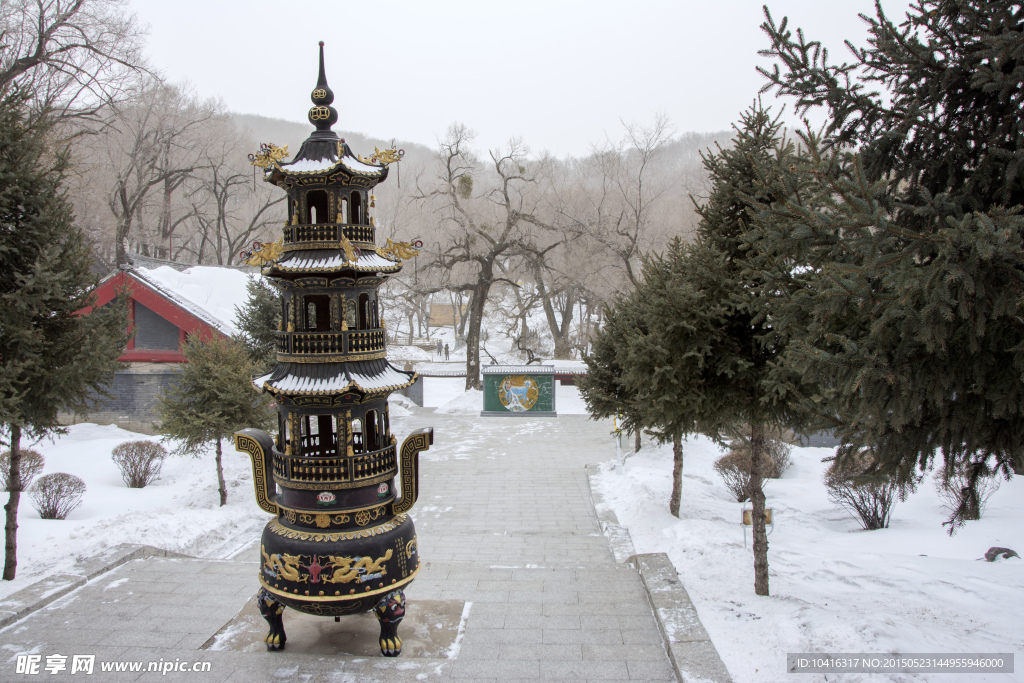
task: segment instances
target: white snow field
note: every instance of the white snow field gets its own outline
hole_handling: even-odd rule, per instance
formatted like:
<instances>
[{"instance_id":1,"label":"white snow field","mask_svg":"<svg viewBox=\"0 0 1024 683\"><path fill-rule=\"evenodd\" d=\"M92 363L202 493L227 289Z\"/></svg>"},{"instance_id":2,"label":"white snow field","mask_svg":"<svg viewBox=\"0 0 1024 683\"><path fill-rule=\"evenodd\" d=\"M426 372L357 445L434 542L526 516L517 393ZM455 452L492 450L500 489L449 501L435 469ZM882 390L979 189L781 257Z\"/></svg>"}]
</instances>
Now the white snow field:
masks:
<instances>
[{"instance_id":1,"label":"white snow field","mask_svg":"<svg viewBox=\"0 0 1024 683\"><path fill-rule=\"evenodd\" d=\"M1024 681L1024 661L1015 662L1016 674L787 674L786 653L1019 653L1024 653L1024 561L1013 558L990 563L981 558L991 546L1009 547L1024 555L1024 477L1002 482L979 521L969 522L951 538L940 524L947 518L930 475L904 503L896 502L889 529L864 531L851 515L830 505L821 479L826 467L820 460L834 453L832 448L794 448L790 470L766 486L768 505L776 515L774 532L769 536L770 598L753 594L753 559L748 530L746 550L740 518L743 505L735 501L711 465L723 452L709 439L692 437L684 446L684 473L680 519L667 512L671 488L671 446L645 445L637 454L626 457L622 473L616 472L615 459L605 463L595 484L605 502L629 530L637 553L667 552L721 656L736 683L787 681L806 683L821 681Z\"/></svg>"},{"instance_id":2,"label":"white snow field","mask_svg":"<svg viewBox=\"0 0 1024 683\"><path fill-rule=\"evenodd\" d=\"M111 457L111 450L121 442L145 439L159 442L159 438L131 432L115 427L84 423L68 427L68 434L34 444L23 438L21 447L37 449L46 460L42 474L65 472L81 477L87 488L82 504L64 520L42 520L25 492L20 497L16 580L0 582L0 596L5 596L32 583L46 575L68 569L79 557L88 557L119 543L138 543L192 555L266 519L252 494L251 467L248 456L234 450L233 441L222 442L224 471L228 493L226 506L220 508L213 448L199 458L169 455L165 460L160 480L142 489L128 489ZM8 494L0 493L5 502Z\"/></svg>"}]
</instances>

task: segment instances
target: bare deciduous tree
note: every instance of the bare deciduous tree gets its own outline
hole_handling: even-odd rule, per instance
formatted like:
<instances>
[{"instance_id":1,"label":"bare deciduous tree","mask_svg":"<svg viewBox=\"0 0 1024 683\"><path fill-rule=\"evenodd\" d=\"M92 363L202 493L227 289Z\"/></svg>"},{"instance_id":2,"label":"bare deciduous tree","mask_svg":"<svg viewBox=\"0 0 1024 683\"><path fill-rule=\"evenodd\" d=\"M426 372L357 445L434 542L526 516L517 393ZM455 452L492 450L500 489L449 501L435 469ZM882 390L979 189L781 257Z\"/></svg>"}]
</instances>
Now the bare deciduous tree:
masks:
<instances>
[{"instance_id":1,"label":"bare deciduous tree","mask_svg":"<svg viewBox=\"0 0 1024 683\"><path fill-rule=\"evenodd\" d=\"M0 91L18 84L33 93L38 105L50 108L60 117L80 117L94 114L135 87L143 73L142 42L143 32L124 0L4 0L0 5Z\"/></svg>"},{"instance_id":2,"label":"bare deciduous tree","mask_svg":"<svg viewBox=\"0 0 1024 683\"><path fill-rule=\"evenodd\" d=\"M235 263L240 252L258 237L269 237L272 225L283 223L286 218L283 208L286 196L263 182L253 183L252 169L244 150L255 150L258 144L248 135L238 130L226 116L217 116L206 125L199 173L194 178L194 189L190 195L196 226L196 258L199 263L211 261L223 266ZM279 210L272 209L280 204Z\"/></svg>"},{"instance_id":3,"label":"bare deciduous tree","mask_svg":"<svg viewBox=\"0 0 1024 683\"><path fill-rule=\"evenodd\" d=\"M435 255L434 265L450 277L449 289L470 294L468 322L466 334L467 362L466 389L480 389L480 333L485 309L493 285L501 280L515 287L515 282L498 275L497 261L520 252L523 231L528 224L524 188L533 181L526 167L528 150L521 142L513 140L505 151L489 153L491 163L486 170L493 175L481 193L474 195L475 174L484 176L484 167L476 161L470 149L472 134L465 126L456 124L450 127L439 151L440 170L437 184L433 189L420 193L420 198L433 204L439 214L446 250Z\"/></svg>"}]
</instances>

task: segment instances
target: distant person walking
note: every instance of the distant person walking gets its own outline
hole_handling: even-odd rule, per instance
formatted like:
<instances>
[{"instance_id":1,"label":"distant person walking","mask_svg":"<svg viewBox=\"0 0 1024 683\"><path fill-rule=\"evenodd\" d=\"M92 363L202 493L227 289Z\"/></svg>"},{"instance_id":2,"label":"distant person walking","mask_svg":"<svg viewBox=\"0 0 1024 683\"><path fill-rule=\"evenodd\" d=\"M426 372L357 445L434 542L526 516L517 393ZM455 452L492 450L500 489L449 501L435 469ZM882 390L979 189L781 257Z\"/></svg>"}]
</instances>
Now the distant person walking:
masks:
<instances>
[{"instance_id":1,"label":"distant person walking","mask_svg":"<svg viewBox=\"0 0 1024 683\"><path fill-rule=\"evenodd\" d=\"M444 344L444 356L446 361L449 360L449 346L446 342L446 344Z\"/></svg>"},{"instance_id":2,"label":"distant person walking","mask_svg":"<svg viewBox=\"0 0 1024 683\"><path fill-rule=\"evenodd\" d=\"M440 358L442 354L442 341L438 338L436 347L437 351L437 354Z\"/></svg>"}]
</instances>

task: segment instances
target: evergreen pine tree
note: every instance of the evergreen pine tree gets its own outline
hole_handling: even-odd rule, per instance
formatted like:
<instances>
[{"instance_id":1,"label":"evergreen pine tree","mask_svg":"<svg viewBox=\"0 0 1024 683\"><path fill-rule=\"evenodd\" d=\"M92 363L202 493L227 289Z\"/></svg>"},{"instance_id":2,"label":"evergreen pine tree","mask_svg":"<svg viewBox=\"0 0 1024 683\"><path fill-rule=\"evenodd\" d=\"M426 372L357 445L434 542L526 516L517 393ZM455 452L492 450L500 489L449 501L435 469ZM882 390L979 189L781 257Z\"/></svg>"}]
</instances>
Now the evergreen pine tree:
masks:
<instances>
[{"instance_id":1,"label":"evergreen pine tree","mask_svg":"<svg viewBox=\"0 0 1024 683\"><path fill-rule=\"evenodd\" d=\"M854 62L834 66L816 43L767 18L763 27L773 43L765 53L778 59L774 70L762 70L779 93L796 97L799 108L824 105L830 116L822 138L807 136L807 168L822 184L818 211L808 212L795 201L761 204L761 250L797 259L811 276L799 299L778 310L777 323L801 335L793 362L827 391L818 397L827 412L843 417L841 460L871 447L881 473L893 473L906 485L942 451L947 467L969 466L971 487L999 470L1007 477L1024 453L1024 239L1024 119L1020 111L1024 85L1024 7L1008 1L919 0L899 27L886 19L879 5L869 21L870 48L856 51ZM961 507L950 518L951 531L961 524L966 510ZM776 167L775 172L795 174L790 167Z\"/></svg>"},{"instance_id":2,"label":"evergreen pine tree","mask_svg":"<svg viewBox=\"0 0 1024 683\"><path fill-rule=\"evenodd\" d=\"M92 399L105 393L127 340L127 309L124 298L82 317L76 313L91 306L97 278L91 273L93 258L84 234L74 223L71 205L61 187L67 163L65 152L49 146L49 122L44 115L28 113L26 96L11 90L0 93L0 422L10 436L9 485L10 495L6 507L4 580L15 579L17 516L22 488L20 443L23 435L37 437L59 431L58 412L86 412Z\"/></svg>"},{"instance_id":3,"label":"evergreen pine tree","mask_svg":"<svg viewBox=\"0 0 1024 683\"><path fill-rule=\"evenodd\" d=\"M703 297L686 278L687 248L677 239L671 243L665 255L644 259L640 280L635 291L617 297L614 305L605 310L605 323L594 339L591 354L585 357L589 372L579 380L579 388L593 418L621 415L623 431L650 430L660 441L673 443L673 488L669 504L671 514L678 517L681 500L683 461L682 439L685 434L694 432L702 398L701 386L704 381L702 350L715 338L714 318L699 318Z\"/></svg>"},{"instance_id":4,"label":"evergreen pine tree","mask_svg":"<svg viewBox=\"0 0 1024 683\"><path fill-rule=\"evenodd\" d=\"M247 283L248 299L243 307L236 307L238 318L238 326L241 331L240 340L246 347L252 360L256 364L258 375L270 372L276 364L276 335L281 319L281 304L276 288L261 277L253 275Z\"/></svg>"},{"instance_id":5,"label":"evergreen pine tree","mask_svg":"<svg viewBox=\"0 0 1024 683\"><path fill-rule=\"evenodd\" d=\"M588 407L588 411L594 419L615 417L618 421L616 426L621 432L639 434L643 424L640 406L635 404L636 392L635 388L625 383L623 376L623 363L627 362L625 355L628 337L636 328L645 329L646 321L642 318L638 291L617 294L613 305L606 305L603 312L604 323L596 332L591 343L591 353L582 356L588 367L587 373L577 378L577 386ZM671 501L677 501L679 492L674 492Z\"/></svg>"},{"instance_id":6,"label":"evergreen pine tree","mask_svg":"<svg viewBox=\"0 0 1024 683\"><path fill-rule=\"evenodd\" d=\"M266 396L255 391L252 381L256 366L243 345L235 340L215 337L206 342L195 336L188 339L183 350L186 361L179 377L171 387L158 396L157 412L161 420L160 432L180 442L175 452L199 457L210 443L214 444L220 505L225 505L227 495L222 464L222 440L237 430L246 427L269 428L273 418Z\"/></svg>"},{"instance_id":7,"label":"evergreen pine tree","mask_svg":"<svg viewBox=\"0 0 1024 683\"><path fill-rule=\"evenodd\" d=\"M799 427L804 416L790 389L795 379L781 362L787 341L774 326L772 301L793 286L786 275L786 264L769 259L750 244L751 201L769 205L775 200L776 184L766 181L762 171L769 159L788 163L794 148L780 139L780 123L757 104L742 114L731 146L702 156L712 189L706 202L696 207L700 217L698 240L685 272L706 299L701 316L715 316L709 326L717 331L710 344L703 347L691 345L677 351L699 353L708 372L697 421L700 432L720 440L723 429L740 425L748 431L751 462L751 488L749 495L752 506L755 594L769 595L765 498L762 486L767 465L766 434L773 428ZM684 319L693 314L681 310Z\"/></svg>"}]
</instances>

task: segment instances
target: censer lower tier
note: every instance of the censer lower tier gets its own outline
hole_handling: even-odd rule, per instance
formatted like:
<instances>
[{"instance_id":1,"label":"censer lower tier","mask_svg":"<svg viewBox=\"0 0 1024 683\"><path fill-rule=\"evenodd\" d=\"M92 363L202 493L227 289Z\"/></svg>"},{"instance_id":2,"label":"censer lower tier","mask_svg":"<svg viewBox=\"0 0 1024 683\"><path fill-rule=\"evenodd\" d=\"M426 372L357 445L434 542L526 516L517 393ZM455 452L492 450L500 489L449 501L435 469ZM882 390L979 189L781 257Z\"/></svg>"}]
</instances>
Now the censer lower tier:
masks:
<instances>
[{"instance_id":1,"label":"censer lower tier","mask_svg":"<svg viewBox=\"0 0 1024 683\"><path fill-rule=\"evenodd\" d=\"M342 616L373 610L381 625L381 654L395 656L402 652L397 630L406 610L404 591L421 567L414 524L407 514L418 496L418 454L432 444L432 428L415 431L398 447L390 426L387 395L412 385L417 375L391 366L386 357L386 334L379 314L378 287L402 268L400 259L416 252L407 244L376 247L369 190L387 177L388 162L401 158L396 151L377 152L374 158L356 157L329 127L338 119L325 75L321 42L319 77L308 118L317 129L303 144L292 162L283 162L288 150L266 145L250 159L264 170L264 179L287 191L289 219L280 242L258 249L249 259L281 290L281 317L276 368L254 383L275 398L278 414L277 438L261 430L245 429L235 434L236 448L251 455L257 503L274 517L264 529L261 540L259 608L270 627L266 640L268 650L283 650L286 640L281 616L285 607L320 616Z\"/></svg>"}]
</instances>

